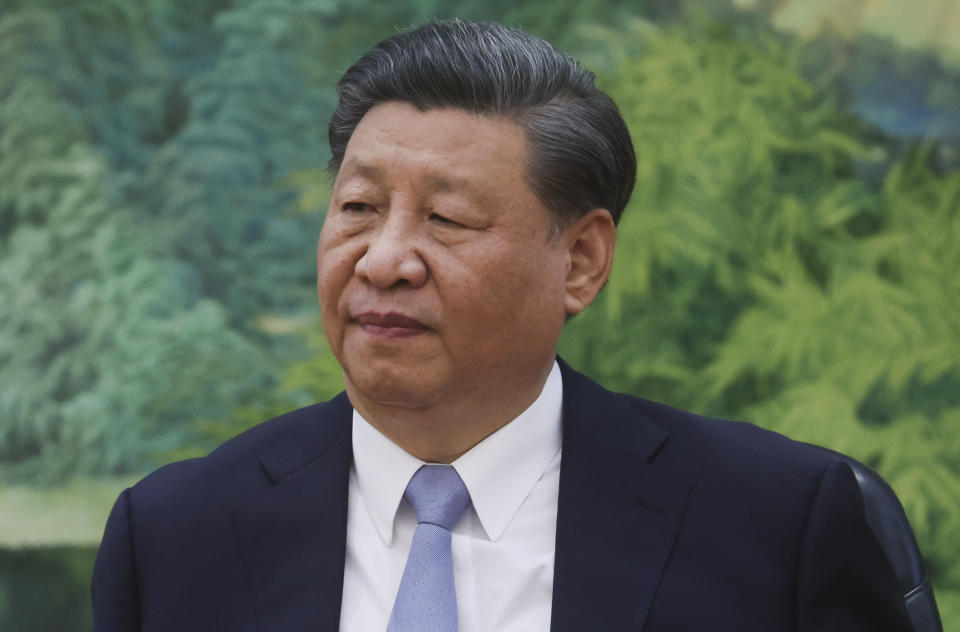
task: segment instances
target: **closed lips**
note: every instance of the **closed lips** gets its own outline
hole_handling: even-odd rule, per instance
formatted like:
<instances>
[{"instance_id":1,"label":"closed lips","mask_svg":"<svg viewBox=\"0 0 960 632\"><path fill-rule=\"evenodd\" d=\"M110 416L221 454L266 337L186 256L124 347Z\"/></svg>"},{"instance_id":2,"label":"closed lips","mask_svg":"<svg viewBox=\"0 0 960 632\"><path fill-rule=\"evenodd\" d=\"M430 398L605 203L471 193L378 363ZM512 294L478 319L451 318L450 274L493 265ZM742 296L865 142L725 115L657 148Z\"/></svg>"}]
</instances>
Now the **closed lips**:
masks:
<instances>
[{"instance_id":1,"label":"closed lips","mask_svg":"<svg viewBox=\"0 0 960 632\"><path fill-rule=\"evenodd\" d=\"M355 317L355 321L362 325L366 325L383 328L396 328L422 330L428 328L414 318L395 312L391 312L383 314L374 312L366 312Z\"/></svg>"}]
</instances>

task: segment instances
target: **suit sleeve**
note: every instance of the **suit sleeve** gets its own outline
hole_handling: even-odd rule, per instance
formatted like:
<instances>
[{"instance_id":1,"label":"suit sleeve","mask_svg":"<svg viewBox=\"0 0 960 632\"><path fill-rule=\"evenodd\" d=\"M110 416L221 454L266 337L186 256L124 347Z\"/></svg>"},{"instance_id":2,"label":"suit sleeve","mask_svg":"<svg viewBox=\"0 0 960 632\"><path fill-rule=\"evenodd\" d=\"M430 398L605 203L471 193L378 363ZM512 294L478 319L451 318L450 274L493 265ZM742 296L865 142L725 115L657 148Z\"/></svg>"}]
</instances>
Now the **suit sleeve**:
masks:
<instances>
[{"instance_id":1,"label":"suit sleeve","mask_svg":"<svg viewBox=\"0 0 960 632\"><path fill-rule=\"evenodd\" d=\"M890 563L867 522L858 485L852 471L845 463L835 462L825 470L810 509L800 551L797 588L797 630L801 632L912 632L913 628L906 611L903 598Z\"/></svg>"},{"instance_id":2,"label":"suit sleeve","mask_svg":"<svg viewBox=\"0 0 960 632\"><path fill-rule=\"evenodd\" d=\"M93 632L140 632L139 602L130 514L130 489L120 495L113 508L107 522L104 535L96 558L91 585L93 608Z\"/></svg>"}]
</instances>

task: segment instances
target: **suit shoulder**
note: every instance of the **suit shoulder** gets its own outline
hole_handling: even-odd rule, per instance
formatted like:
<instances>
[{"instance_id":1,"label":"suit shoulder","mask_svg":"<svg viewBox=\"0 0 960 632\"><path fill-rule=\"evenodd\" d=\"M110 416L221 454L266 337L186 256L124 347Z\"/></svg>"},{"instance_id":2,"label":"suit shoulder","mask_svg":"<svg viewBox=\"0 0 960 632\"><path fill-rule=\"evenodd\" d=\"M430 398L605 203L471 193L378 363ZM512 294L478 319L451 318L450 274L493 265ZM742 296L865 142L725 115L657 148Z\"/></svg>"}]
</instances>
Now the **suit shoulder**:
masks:
<instances>
[{"instance_id":1,"label":"suit shoulder","mask_svg":"<svg viewBox=\"0 0 960 632\"><path fill-rule=\"evenodd\" d=\"M344 394L332 400L295 410L252 427L227 441L205 456L167 464L148 475L131 489L131 502L142 510L150 508L162 509L171 501L180 506L196 503L212 504L241 502L245 495L255 491L267 482L260 463L260 455L273 445L291 435L316 435L333 429L349 410L349 404Z\"/></svg>"},{"instance_id":2,"label":"suit shoulder","mask_svg":"<svg viewBox=\"0 0 960 632\"><path fill-rule=\"evenodd\" d=\"M576 436L578 441L597 442L614 449L631 449L680 470L703 475L728 474L736 478L786 473L818 478L836 458L812 446L792 440L781 434L747 423L710 418L667 405L626 394L609 391L587 377L575 371L561 361L560 365L564 375L564 413L570 436Z\"/></svg>"},{"instance_id":3,"label":"suit shoulder","mask_svg":"<svg viewBox=\"0 0 960 632\"><path fill-rule=\"evenodd\" d=\"M639 413L668 432L670 437L670 451L683 451L688 458L706 468L719 467L725 470L741 470L750 475L775 475L789 472L818 477L839 458L808 444L797 441L784 435L748 422L719 419L707 417L659 403L624 395Z\"/></svg>"}]
</instances>

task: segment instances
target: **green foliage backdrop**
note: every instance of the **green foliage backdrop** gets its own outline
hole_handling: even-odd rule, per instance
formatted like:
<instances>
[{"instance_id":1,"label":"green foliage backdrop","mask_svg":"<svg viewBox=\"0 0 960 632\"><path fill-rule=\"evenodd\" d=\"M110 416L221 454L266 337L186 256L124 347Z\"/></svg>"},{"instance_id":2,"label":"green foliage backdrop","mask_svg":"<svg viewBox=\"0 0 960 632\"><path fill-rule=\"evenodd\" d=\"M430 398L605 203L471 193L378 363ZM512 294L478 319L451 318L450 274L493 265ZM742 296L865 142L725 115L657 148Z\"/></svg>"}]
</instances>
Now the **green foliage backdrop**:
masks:
<instances>
[{"instance_id":1,"label":"green foliage backdrop","mask_svg":"<svg viewBox=\"0 0 960 632\"><path fill-rule=\"evenodd\" d=\"M402 4L376 0L169 0L136 4L120 0L4 0L0 2L0 514L0 629L62 629L64 619L84 625L85 599L64 598L65 618L31 614L29 591L54 581L60 591L84 592L90 549L11 550L37 543L34 521L55 514L40 508L64 494L86 498L102 521L118 485L171 459L197 455L252 424L341 390L340 372L320 333L315 311L313 250L329 188L325 131L338 75L361 52L396 29L439 15L499 19L543 35L585 60L620 105L634 136L640 169L634 197L621 226L615 273L597 305L569 323L560 350L571 363L610 387L713 415L746 420L857 456L885 475L902 499L931 565L946 629L956 631L960 615L960 139L945 122L960 115L960 69L932 49L904 49L893 40L827 31L801 39L771 26L769 15L749 2L640 2L632 9L612 0L533 2L426 0ZM46 545L95 545L87 517L65 521ZM892 102L874 88L887 80L904 87ZM802 5L774 15L779 26Z\"/></svg>"}]
</instances>

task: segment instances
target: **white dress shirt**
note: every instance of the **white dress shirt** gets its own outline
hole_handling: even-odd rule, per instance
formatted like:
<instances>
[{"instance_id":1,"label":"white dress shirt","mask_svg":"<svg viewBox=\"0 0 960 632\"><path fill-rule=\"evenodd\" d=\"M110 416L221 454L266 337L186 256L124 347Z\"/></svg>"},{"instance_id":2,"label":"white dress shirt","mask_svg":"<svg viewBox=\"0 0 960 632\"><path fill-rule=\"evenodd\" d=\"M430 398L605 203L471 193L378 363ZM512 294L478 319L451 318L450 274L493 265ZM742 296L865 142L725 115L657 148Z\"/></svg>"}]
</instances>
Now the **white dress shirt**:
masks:
<instances>
[{"instance_id":1,"label":"white dress shirt","mask_svg":"<svg viewBox=\"0 0 960 632\"><path fill-rule=\"evenodd\" d=\"M452 549L459 617L459 632L548 632L550 626L561 443L562 381L556 362L538 398L523 413L452 463L470 493L472 503L452 531ZM349 486L346 557L340 624L341 632L385 632L417 523L415 512L403 496L407 483L423 462L401 449L353 411L353 460Z\"/></svg>"}]
</instances>

